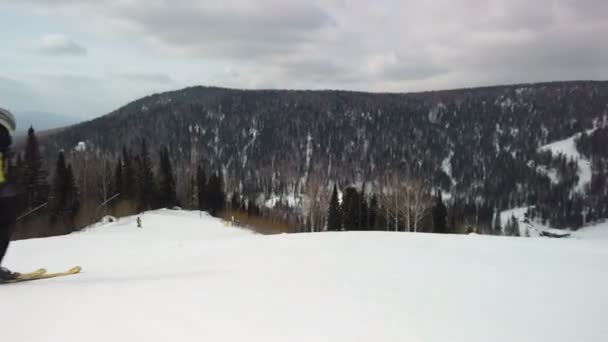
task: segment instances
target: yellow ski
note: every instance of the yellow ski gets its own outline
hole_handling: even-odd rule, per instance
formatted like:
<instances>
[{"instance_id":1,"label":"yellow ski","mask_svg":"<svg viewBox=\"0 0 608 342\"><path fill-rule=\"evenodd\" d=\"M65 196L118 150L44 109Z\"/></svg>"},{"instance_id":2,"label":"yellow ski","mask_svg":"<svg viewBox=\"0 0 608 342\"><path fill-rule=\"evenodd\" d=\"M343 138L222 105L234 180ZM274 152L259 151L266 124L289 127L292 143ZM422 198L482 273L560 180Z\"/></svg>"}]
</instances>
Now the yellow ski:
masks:
<instances>
[{"instance_id":1,"label":"yellow ski","mask_svg":"<svg viewBox=\"0 0 608 342\"><path fill-rule=\"evenodd\" d=\"M65 272L55 273L46 273L46 270L42 269L35 272L30 273L26 274L21 274L17 279L6 281L0 281L0 284L6 284L22 282L38 280L54 278L59 277L72 275L80 273L83 269L79 266L76 266Z\"/></svg>"},{"instance_id":2,"label":"yellow ski","mask_svg":"<svg viewBox=\"0 0 608 342\"><path fill-rule=\"evenodd\" d=\"M47 272L46 269L42 268L35 271L28 273L20 273L18 277L16 278L19 279L28 278L40 276L46 273Z\"/></svg>"}]
</instances>

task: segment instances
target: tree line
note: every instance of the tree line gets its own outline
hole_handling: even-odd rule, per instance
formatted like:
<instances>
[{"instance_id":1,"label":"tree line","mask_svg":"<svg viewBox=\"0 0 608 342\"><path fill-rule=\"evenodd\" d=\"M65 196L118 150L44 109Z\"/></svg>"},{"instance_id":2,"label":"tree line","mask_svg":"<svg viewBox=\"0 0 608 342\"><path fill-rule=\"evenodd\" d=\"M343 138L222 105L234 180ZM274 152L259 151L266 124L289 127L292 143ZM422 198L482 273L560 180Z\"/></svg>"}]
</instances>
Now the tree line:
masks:
<instances>
[{"instance_id":1,"label":"tree line","mask_svg":"<svg viewBox=\"0 0 608 342\"><path fill-rule=\"evenodd\" d=\"M258 198L249 196L240 190L246 185L233 179L227 183L221 170L207 170L203 164L176 167L170 149L166 146L160 149L155 159L146 140L142 139L134 150L124 146L118 156L106 154L82 144L70 151L59 151L52 172L46 169L34 128L29 130L25 150L17 155L9 174L23 191L19 212L24 225L43 227L59 227L49 234L67 233L98 221L105 215L124 216L161 208L181 208L205 211L218 217L229 211L228 219L233 219L236 212L251 217L269 217L290 223L290 231L301 232L359 230L459 233L474 232L499 235L516 235L512 219L502 228L499 219L501 207L484 202L469 201L463 198L451 198L446 202L440 189L425 179L415 175L388 173L376 181L356 187L334 183L312 171L305 181L305 203L299 208L277 205L271 208L262 208ZM30 232L23 235L40 236L48 233ZM539 211L531 211L531 218L537 218Z\"/></svg>"},{"instance_id":2,"label":"tree line","mask_svg":"<svg viewBox=\"0 0 608 342\"><path fill-rule=\"evenodd\" d=\"M148 210L182 207L207 211L213 215L219 215L226 205L222 173L218 171L214 172L208 178L203 166L199 165L191 187L197 188L196 202L178 199L176 174L168 147L160 150L156 161L149 150L146 140L142 140L139 147L135 152L124 147L119 157L114 161L110 157L94 151L88 151L84 144L69 152L59 151L52 172L48 171L34 128L29 128L24 151L19 152L9 166L8 177L19 188L18 209L19 220L16 233L17 238L33 237L68 233L98 221L105 215L114 214L121 216L131 215Z\"/></svg>"}]
</instances>

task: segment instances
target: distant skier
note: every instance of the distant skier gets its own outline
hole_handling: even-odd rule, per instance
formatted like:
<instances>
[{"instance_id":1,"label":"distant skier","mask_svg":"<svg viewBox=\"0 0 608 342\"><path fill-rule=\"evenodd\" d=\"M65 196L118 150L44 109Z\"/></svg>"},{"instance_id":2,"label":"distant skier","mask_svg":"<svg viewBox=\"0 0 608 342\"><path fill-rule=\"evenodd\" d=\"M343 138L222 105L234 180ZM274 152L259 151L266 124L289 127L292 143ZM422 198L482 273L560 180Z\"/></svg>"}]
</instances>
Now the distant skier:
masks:
<instances>
[{"instance_id":1,"label":"distant skier","mask_svg":"<svg viewBox=\"0 0 608 342\"><path fill-rule=\"evenodd\" d=\"M0 108L0 266L8 248L12 235L16 218L16 201L17 193L14 187L8 183L6 171L9 160L9 154L13 136L16 128L15 120L12 114L8 111ZM19 274L2 267L0 267L0 280L8 280L16 278Z\"/></svg>"},{"instance_id":2,"label":"distant skier","mask_svg":"<svg viewBox=\"0 0 608 342\"><path fill-rule=\"evenodd\" d=\"M139 228L143 228L142 223L142 221L140 217L137 217L137 227Z\"/></svg>"}]
</instances>

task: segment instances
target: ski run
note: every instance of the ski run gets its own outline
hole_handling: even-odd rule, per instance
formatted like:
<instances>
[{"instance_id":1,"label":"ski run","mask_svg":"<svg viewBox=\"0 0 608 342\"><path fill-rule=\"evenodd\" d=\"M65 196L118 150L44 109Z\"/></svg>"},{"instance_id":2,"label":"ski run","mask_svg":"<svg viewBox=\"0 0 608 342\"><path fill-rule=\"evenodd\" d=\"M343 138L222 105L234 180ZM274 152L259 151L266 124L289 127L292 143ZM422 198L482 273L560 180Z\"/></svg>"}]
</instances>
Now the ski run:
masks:
<instances>
[{"instance_id":1,"label":"ski run","mask_svg":"<svg viewBox=\"0 0 608 342\"><path fill-rule=\"evenodd\" d=\"M226 225L204 213L162 210L141 214L143 228L137 228L136 217L124 218L115 223L101 224L68 236L20 241L11 245L5 265L17 271L30 271L43 267L49 270L62 270L77 264L83 267L82 273L73 276L0 286L0 331L2 341L59 341L63 342L154 341L314 341L511 342L608 341L608 224L581 230L568 239L517 238L471 235L446 235L376 232L322 233L264 236Z\"/></svg>"}]
</instances>

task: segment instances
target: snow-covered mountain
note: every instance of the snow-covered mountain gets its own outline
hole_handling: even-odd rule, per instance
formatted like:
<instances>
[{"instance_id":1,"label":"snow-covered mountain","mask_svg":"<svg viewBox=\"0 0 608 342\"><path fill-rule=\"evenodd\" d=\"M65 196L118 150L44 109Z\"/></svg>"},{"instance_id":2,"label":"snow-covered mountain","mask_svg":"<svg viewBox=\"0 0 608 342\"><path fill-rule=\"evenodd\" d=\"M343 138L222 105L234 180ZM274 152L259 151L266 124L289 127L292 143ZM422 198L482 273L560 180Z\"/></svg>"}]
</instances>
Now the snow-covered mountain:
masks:
<instances>
[{"instance_id":1,"label":"snow-covered mountain","mask_svg":"<svg viewBox=\"0 0 608 342\"><path fill-rule=\"evenodd\" d=\"M573 341L602 342L608 340L605 317L608 300L607 246L608 226L582 229L569 239L559 240L537 238L523 239L474 235L446 235L370 232L326 233L265 236L230 226L203 213L161 210L142 214L143 228L138 229L133 216L114 223L102 224L67 236L14 242L4 265L17 270L26 271L44 267L52 271L82 265L84 272L76 276L0 286L0 320L2 341L61 341L65 342L128 341L376 341L473 342L500 341L569 342Z\"/></svg>"},{"instance_id":2,"label":"snow-covered mountain","mask_svg":"<svg viewBox=\"0 0 608 342\"><path fill-rule=\"evenodd\" d=\"M143 138L147 139L152 152L168 147L181 175L177 181L192 179L187 173L192 159L198 159L208 173L221 171L225 179L228 193L235 191L263 206L274 198L301 198L311 177L344 187L354 184L365 184L373 188L388 172L398 172L422 178L450 195L456 215L485 232L490 231L495 210L535 205L539 208L551 208L565 215L551 215L543 209L540 214L561 228L582 226L581 211L590 211L588 218L608 218L608 205L597 210L597 203L608 203L608 194L602 193L591 201L584 190L593 172L597 180L606 179L608 164L595 160L596 170L582 159L578 162L546 153L542 147L599 127L608 121L608 82L586 82L580 81L517 85L405 94L381 94L335 91L240 90L204 87L195 87L149 96L130 103L101 118L74 126L45 138L43 144L47 151L72 150L81 142L86 142L92 153L116 163L123 147L139 150Z\"/></svg>"}]
</instances>

